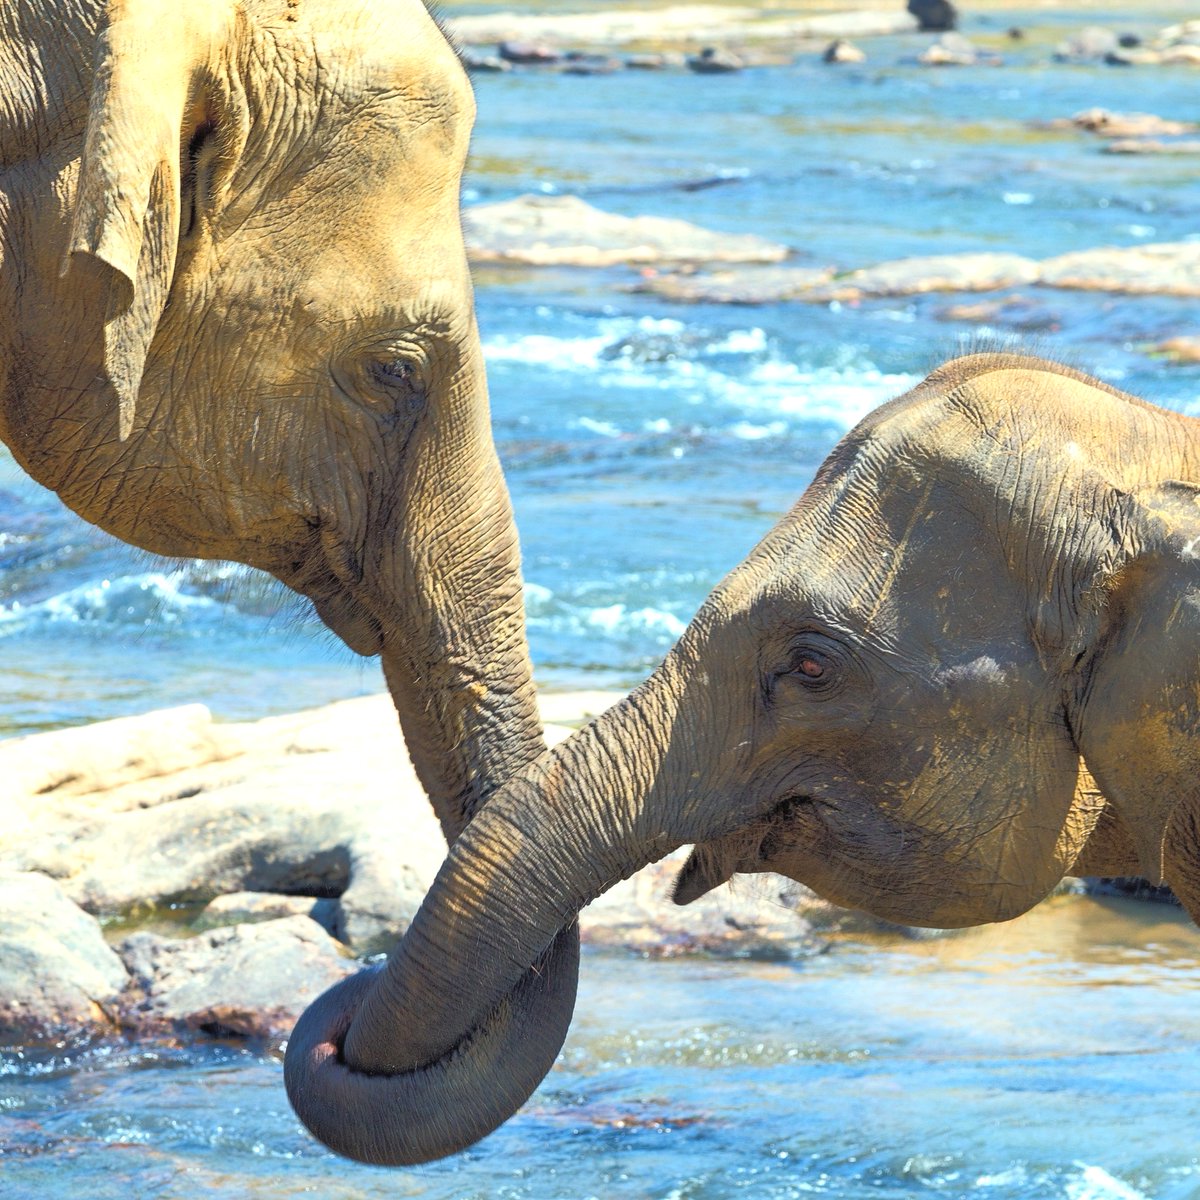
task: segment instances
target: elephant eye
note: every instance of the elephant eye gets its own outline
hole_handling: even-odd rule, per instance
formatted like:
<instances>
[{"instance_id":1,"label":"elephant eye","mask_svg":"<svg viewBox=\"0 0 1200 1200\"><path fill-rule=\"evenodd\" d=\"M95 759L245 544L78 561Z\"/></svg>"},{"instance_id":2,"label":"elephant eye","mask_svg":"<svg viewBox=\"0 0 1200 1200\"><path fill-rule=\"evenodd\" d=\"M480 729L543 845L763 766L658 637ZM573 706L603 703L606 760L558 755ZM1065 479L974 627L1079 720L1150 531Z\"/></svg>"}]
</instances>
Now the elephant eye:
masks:
<instances>
[{"instance_id":1,"label":"elephant eye","mask_svg":"<svg viewBox=\"0 0 1200 1200\"><path fill-rule=\"evenodd\" d=\"M365 367L370 389L386 406L391 418L410 417L420 411L425 402L424 376L418 363L409 358L398 357L371 359Z\"/></svg>"},{"instance_id":2,"label":"elephant eye","mask_svg":"<svg viewBox=\"0 0 1200 1200\"><path fill-rule=\"evenodd\" d=\"M804 657L797 665L796 671L806 678L814 681L822 679L826 674L826 666L812 657Z\"/></svg>"}]
</instances>

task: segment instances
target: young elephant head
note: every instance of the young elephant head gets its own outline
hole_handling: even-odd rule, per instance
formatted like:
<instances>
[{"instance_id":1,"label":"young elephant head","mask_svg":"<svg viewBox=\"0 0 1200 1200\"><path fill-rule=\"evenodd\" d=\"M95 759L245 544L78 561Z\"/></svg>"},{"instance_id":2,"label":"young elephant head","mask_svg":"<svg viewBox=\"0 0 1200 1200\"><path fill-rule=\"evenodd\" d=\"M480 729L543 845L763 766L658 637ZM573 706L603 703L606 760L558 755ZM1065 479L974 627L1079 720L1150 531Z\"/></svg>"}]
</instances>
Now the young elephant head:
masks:
<instances>
[{"instance_id":1,"label":"young elephant head","mask_svg":"<svg viewBox=\"0 0 1200 1200\"><path fill-rule=\"evenodd\" d=\"M1196 789L1200 629L1200 515L1191 484L1200 471L1196 426L1047 362L1006 356L978 356L949 363L906 396L872 414L833 452L800 502L711 596L661 668L629 698L504 786L466 830L344 1044L347 1055L374 1024L410 1030L400 1070L450 1055L579 908L614 882L686 841L700 844L678 887L685 900L738 870L784 870L831 899L905 923L956 926L1013 918L1047 894L1080 854L1104 805L1073 806L1084 757L1151 874L1158 874L1172 802ZM458 997L458 1023L424 1019L422 999L431 979L441 993Z\"/></svg>"},{"instance_id":2,"label":"young elephant head","mask_svg":"<svg viewBox=\"0 0 1200 1200\"><path fill-rule=\"evenodd\" d=\"M543 749L524 635L518 547L508 498L490 436L487 394L459 217L459 189L475 105L463 67L419 0L32 0L0 10L0 338L0 433L20 462L84 517L132 543L163 554L233 559L264 569L313 600L324 621L355 651L381 656L419 775L451 840L496 785ZM541 1054L508 1063L500 1024L492 1030L491 1066L511 1087L534 1086L564 1035L573 1000L575 937L566 933L537 985ZM374 1061L360 1038L358 1065Z\"/></svg>"}]
</instances>

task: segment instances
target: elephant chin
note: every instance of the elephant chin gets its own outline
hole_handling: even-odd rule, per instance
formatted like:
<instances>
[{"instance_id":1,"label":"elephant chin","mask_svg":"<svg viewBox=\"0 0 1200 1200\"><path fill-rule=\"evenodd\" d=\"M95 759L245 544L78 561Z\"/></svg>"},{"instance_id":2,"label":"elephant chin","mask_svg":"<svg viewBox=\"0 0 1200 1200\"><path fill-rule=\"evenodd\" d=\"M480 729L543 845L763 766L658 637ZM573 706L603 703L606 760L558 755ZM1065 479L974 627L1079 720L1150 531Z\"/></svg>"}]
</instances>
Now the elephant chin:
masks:
<instances>
[{"instance_id":1,"label":"elephant chin","mask_svg":"<svg viewBox=\"0 0 1200 1200\"><path fill-rule=\"evenodd\" d=\"M379 654L383 648L383 632L380 623L340 587L323 595L310 597L321 620L354 652L367 657Z\"/></svg>"}]
</instances>

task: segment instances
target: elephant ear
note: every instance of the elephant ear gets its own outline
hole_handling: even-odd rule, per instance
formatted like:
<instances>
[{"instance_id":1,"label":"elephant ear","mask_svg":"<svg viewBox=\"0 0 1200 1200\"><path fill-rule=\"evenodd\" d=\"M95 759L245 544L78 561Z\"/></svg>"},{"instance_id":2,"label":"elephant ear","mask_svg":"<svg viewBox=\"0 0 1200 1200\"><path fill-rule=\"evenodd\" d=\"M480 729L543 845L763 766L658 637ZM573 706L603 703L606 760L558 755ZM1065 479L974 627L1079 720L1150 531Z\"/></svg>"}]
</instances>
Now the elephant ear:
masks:
<instances>
[{"instance_id":1,"label":"elephant ear","mask_svg":"<svg viewBox=\"0 0 1200 1200\"><path fill-rule=\"evenodd\" d=\"M1115 527L1122 545L1113 562L1097 579L1097 637L1088 658L1076 738L1084 760L1103 793L1116 808L1133 837L1143 875L1157 883L1164 875L1164 839L1177 809L1194 810L1200 801L1200 488L1188 483L1171 482L1123 498ZM1183 848L1172 847L1172 857Z\"/></svg>"},{"instance_id":2,"label":"elephant ear","mask_svg":"<svg viewBox=\"0 0 1200 1200\"><path fill-rule=\"evenodd\" d=\"M123 441L132 431L135 404L149 349L170 290L180 233L181 160L192 132L187 126L200 119L195 91L227 40L234 15L231 4L194 0L179 3L148 0L111 0L97 38L92 89L67 259L62 272L68 273L74 255L89 254L112 270L104 322L104 366L118 399L119 434Z\"/></svg>"}]
</instances>

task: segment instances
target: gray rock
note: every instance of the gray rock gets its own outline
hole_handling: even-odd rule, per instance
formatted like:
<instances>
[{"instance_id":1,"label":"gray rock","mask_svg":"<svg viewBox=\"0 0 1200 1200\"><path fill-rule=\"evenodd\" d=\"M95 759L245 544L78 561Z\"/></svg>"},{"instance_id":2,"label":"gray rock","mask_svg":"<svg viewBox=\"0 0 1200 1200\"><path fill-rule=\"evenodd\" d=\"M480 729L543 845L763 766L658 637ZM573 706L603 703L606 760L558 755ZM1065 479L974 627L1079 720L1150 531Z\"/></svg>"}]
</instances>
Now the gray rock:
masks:
<instances>
[{"instance_id":1,"label":"gray rock","mask_svg":"<svg viewBox=\"0 0 1200 1200\"><path fill-rule=\"evenodd\" d=\"M562 70L565 75L588 76L612 74L624 67L620 60L611 56L571 52L566 56Z\"/></svg>"},{"instance_id":2,"label":"gray rock","mask_svg":"<svg viewBox=\"0 0 1200 1200\"><path fill-rule=\"evenodd\" d=\"M725 74L741 71L745 65L744 60L739 56L727 50L718 47L708 46L697 55L687 57L687 67L698 74Z\"/></svg>"},{"instance_id":3,"label":"gray rock","mask_svg":"<svg viewBox=\"0 0 1200 1200\"><path fill-rule=\"evenodd\" d=\"M238 892L215 897L192 923L192 928L198 931L227 926L259 922L293 916L306 916L315 921L330 934L334 934L338 921L339 901L328 898L314 898L309 896L259 892Z\"/></svg>"},{"instance_id":4,"label":"gray rock","mask_svg":"<svg viewBox=\"0 0 1200 1200\"><path fill-rule=\"evenodd\" d=\"M677 52L633 54L626 58L625 64L628 69L643 70L659 70L682 67L686 64L685 56Z\"/></svg>"},{"instance_id":5,"label":"gray rock","mask_svg":"<svg viewBox=\"0 0 1200 1200\"><path fill-rule=\"evenodd\" d=\"M754 235L717 233L680 220L649 216L627 217L598 210L576 197L528 195L508 201L471 207L463 213L469 255L474 262L601 267L625 263L698 262L779 262L788 256L789 248Z\"/></svg>"},{"instance_id":6,"label":"gray rock","mask_svg":"<svg viewBox=\"0 0 1200 1200\"><path fill-rule=\"evenodd\" d=\"M917 19L920 30L926 32L952 31L956 28L958 15L954 5L947 0L908 0L906 10Z\"/></svg>"},{"instance_id":7,"label":"gray rock","mask_svg":"<svg viewBox=\"0 0 1200 1200\"><path fill-rule=\"evenodd\" d=\"M127 973L118 956L106 945L98 921L71 902L54 881L41 874L0 870L0 1036L0 1042L11 1044L113 1028L117 998L127 983Z\"/></svg>"},{"instance_id":8,"label":"gray rock","mask_svg":"<svg viewBox=\"0 0 1200 1200\"><path fill-rule=\"evenodd\" d=\"M467 52L463 54L463 64L470 73L501 73L510 72L513 68L512 63L502 58L498 55L483 54L472 52Z\"/></svg>"},{"instance_id":9,"label":"gray rock","mask_svg":"<svg viewBox=\"0 0 1200 1200\"><path fill-rule=\"evenodd\" d=\"M166 938L146 931L133 934L116 947L133 978L121 1005L121 1021L132 1033L149 1034L194 1032L220 1037L286 1038L297 1017L311 1000L355 969L354 963L342 956L338 944L308 917L296 916L216 930L187 939Z\"/></svg>"},{"instance_id":10,"label":"gray rock","mask_svg":"<svg viewBox=\"0 0 1200 1200\"><path fill-rule=\"evenodd\" d=\"M673 881L688 854L685 848L616 885L582 912L580 919L581 938L587 945L634 951L655 958L695 954L742 958L787 959L811 955L827 949L827 942L815 935L806 911L812 906L825 907L805 889L782 877L767 875L740 877L682 908L672 900Z\"/></svg>"},{"instance_id":11,"label":"gray rock","mask_svg":"<svg viewBox=\"0 0 1200 1200\"><path fill-rule=\"evenodd\" d=\"M518 65L548 65L558 63L562 58L562 54L556 49L548 45L535 42L505 40L500 42L497 48L498 55L503 61Z\"/></svg>"}]
</instances>

